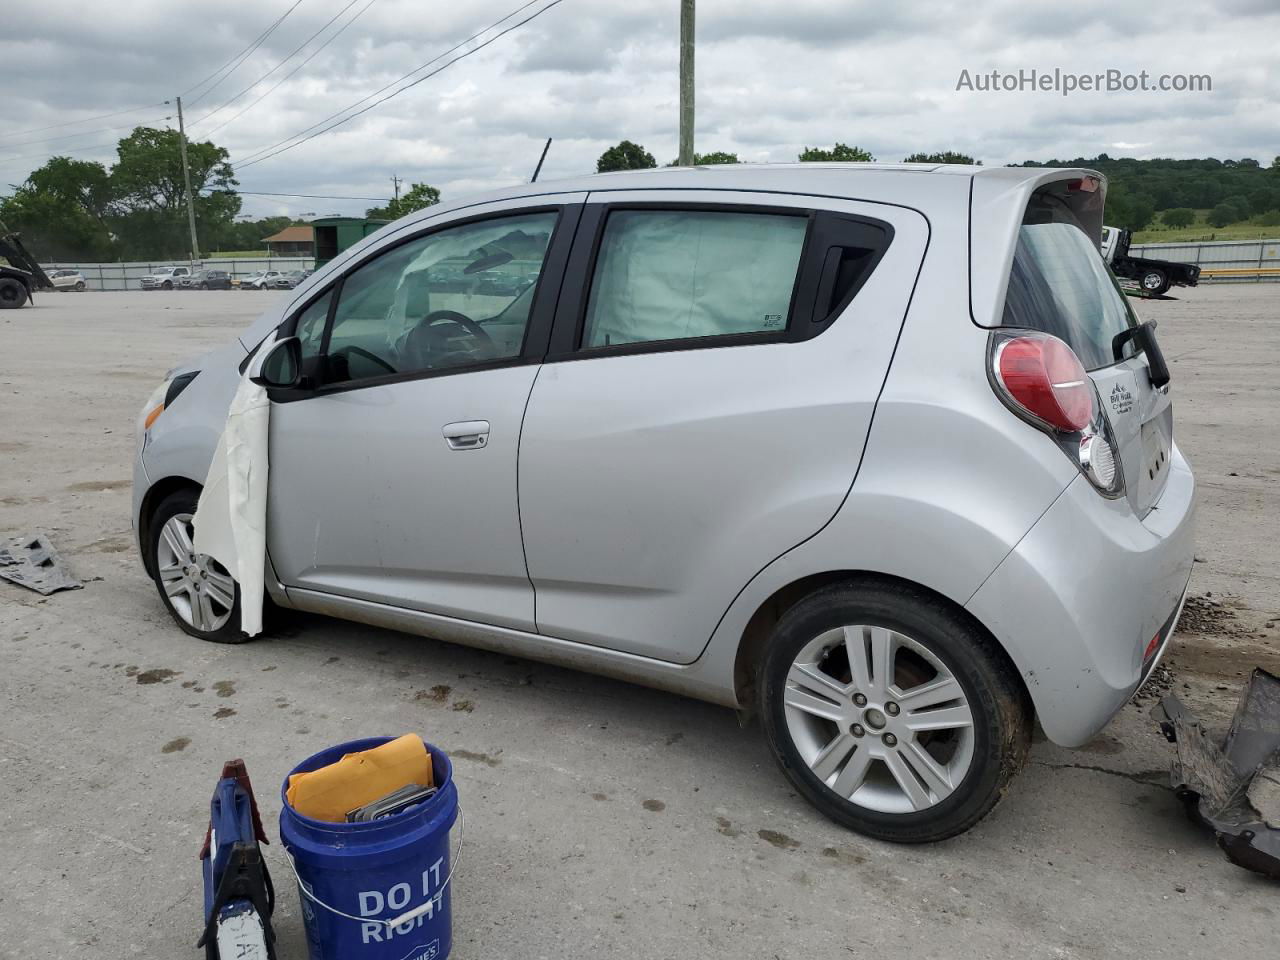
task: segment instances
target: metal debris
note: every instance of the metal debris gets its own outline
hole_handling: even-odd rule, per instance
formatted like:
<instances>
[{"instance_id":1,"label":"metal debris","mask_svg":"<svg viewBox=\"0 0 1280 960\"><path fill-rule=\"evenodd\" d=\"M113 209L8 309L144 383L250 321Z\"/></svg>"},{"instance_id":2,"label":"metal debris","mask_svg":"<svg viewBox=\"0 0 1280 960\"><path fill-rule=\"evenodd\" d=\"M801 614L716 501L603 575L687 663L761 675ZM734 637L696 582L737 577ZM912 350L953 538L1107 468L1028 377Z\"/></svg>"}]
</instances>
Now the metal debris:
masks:
<instances>
[{"instance_id":1,"label":"metal debris","mask_svg":"<svg viewBox=\"0 0 1280 960\"><path fill-rule=\"evenodd\" d=\"M47 536L38 533L32 536L11 539L0 548L0 577L45 595L61 590L82 588L82 582L69 574Z\"/></svg>"},{"instance_id":2,"label":"metal debris","mask_svg":"<svg viewBox=\"0 0 1280 960\"><path fill-rule=\"evenodd\" d=\"M1177 745L1177 756L1171 767L1172 787L1194 818L1211 827L1228 858L1238 865L1280 881L1280 679L1263 669L1255 669L1242 695L1225 739L1216 738L1174 695L1166 697L1150 711L1166 738Z\"/></svg>"}]
</instances>

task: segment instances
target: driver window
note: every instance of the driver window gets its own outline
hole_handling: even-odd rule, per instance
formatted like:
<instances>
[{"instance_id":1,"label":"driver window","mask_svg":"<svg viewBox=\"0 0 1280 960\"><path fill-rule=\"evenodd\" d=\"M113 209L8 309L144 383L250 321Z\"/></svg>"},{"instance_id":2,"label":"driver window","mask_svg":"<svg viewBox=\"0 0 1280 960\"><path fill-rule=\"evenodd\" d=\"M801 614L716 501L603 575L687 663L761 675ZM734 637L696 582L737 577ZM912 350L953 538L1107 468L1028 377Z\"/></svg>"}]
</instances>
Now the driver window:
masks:
<instances>
[{"instance_id":1,"label":"driver window","mask_svg":"<svg viewBox=\"0 0 1280 960\"><path fill-rule=\"evenodd\" d=\"M520 356L535 287L558 215L547 212L484 220L443 230L399 245L347 275L339 295L324 361L324 381L335 383L478 364Z\"/></svg>"}]
</instances>

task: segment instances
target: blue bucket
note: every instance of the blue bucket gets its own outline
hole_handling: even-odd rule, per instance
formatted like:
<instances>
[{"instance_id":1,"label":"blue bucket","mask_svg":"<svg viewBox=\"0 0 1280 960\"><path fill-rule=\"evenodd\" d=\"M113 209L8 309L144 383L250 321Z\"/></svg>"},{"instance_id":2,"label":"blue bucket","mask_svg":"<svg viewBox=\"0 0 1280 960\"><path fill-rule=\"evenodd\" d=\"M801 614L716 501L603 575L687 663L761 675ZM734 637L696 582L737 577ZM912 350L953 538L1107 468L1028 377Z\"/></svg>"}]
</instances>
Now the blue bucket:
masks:
<instances>
[{"instance_id":1,"label":"blue bucket","mask_svg":"<svg viewBox=\"0 0 1280 960\"><path fill-rule=\"evenodd\" d=\"M357 823L337 823L314 820L293 810L287 800L288 777L282 787L281 842L294 865L311 960L442 960L450 953L452 937L449 881L452 877L449 834L459 811L450 761L444 752L429 744L437 794L419 806L379 820ZM347 742L312 755L289 774L313 771L337 761L346 754L374 748L394 738L380 737Z\"/></svg>"}]
</instances>

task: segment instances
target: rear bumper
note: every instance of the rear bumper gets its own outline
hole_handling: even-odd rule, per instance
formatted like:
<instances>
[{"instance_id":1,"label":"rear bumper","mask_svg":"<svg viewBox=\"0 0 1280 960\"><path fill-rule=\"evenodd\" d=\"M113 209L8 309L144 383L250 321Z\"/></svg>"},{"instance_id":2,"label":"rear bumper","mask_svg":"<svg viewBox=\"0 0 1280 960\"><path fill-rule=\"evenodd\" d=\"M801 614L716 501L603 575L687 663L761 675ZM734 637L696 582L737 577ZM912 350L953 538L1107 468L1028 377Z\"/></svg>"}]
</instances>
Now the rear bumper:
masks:
<instances>
[{"instance_id":1,"label":"rear bumper","mask_svg":"<svg viewBox=\"0 0 1280 960\"><path fill-rule=\"evenodd\" d=\"M1083 477L1074 480L966 605L969 610L988 627L1009 653L1024 679L1047 737L1063 746L1077 746L1090 740L1127 701L1167 648L1183 603L1193 561L1195 485L1189 465L1174 446L1168 483L1154 509L1141 521L1131 512L1126 499L1111 501L1100 497ZM1147 655L1148 645L1158 635L1156 649Z\"/></svg>"}]
</instances>

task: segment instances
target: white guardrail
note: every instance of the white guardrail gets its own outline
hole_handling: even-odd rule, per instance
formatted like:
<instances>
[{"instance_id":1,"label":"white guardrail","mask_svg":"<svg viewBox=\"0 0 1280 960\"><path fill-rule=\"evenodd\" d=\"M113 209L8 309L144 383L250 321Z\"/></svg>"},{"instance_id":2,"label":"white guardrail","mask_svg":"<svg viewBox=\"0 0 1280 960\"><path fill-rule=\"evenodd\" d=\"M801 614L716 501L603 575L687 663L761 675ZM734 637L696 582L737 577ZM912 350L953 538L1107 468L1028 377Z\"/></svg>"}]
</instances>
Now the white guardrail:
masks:
<instances>
[{"instance_id":1,"label":"white guardrail","mask_svg":"<svg viewBox=\"0 0 1280 960\"><path fill-rule=\"evenodd\" d=\"M190 266L193 272L201 269L226 271L234 278L268 270L284 272L314 268L314 257L263 257L259 258L210 258L193 263L185 260L138 262L93 263L57 261L40 264L45 271L72 269L82 273L88 290L141 290L141 278L152 274L161 269L180 266Z\"/></svg>"},{"instance_id":2,"label":"white guardrail","mask_svg":"<svg viewBox=\"0 0 1280 960\"><path fill-rule=\"evenodd\" d=\"M1132 245L1129 252L1132 256L1171 261L1193 263L1201 267L1201 282L1259 282L1280 280L1280 239L1272 240L1192 242Z\"/></svg>"}]
</instances>

